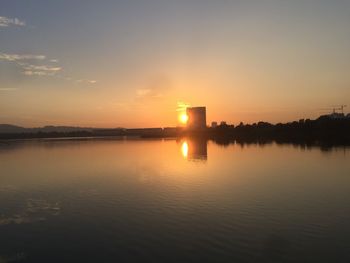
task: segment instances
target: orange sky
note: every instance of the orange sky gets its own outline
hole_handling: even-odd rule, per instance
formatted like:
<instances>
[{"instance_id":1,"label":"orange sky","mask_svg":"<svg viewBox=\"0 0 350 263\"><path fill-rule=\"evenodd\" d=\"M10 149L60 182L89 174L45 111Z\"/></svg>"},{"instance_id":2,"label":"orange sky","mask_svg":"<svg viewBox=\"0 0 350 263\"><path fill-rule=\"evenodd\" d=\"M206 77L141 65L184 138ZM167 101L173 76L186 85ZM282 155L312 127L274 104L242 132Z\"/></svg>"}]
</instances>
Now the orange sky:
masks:
<instances>
[{"instance_id":1,"label":"orange sky","mask_svg":"<svg viewBox=\"0 0 350 263\"><path fill-rule=\"evenodd\" d=\"M241 121L248 123L262 120L272 122L284 122L305 118L315 118L324 113L320 109L342 104L350 104L350 54L348 50L350 43L350 4L339 0L329 4L322 1L299 1L284 3L277 1L178 1L171 2L151 0L146 3L117 1L103 5L96 2L83 5L69 1L41 4L39 10L37 1L28 2L21 8L16 0L3 5L0 17L0 123L9 123L25 126L62 125L104 127L161 127L178 125L177 103L184 102L194 106L206 106L208 124L212 121L225 121L236 124Z\"/></svg>"}]
</instances>

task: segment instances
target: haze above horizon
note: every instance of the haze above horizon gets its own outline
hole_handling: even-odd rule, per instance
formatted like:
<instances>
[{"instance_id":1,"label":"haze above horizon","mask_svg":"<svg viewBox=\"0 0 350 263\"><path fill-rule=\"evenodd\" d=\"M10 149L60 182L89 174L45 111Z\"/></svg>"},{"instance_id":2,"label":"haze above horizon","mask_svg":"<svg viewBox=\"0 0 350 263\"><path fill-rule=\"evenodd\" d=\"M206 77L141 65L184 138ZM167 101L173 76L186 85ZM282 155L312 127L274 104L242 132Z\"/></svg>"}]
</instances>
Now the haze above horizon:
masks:
<instances>
[{"instance_id":1,"label":"haze above horizon","mask_svg":"<svg viewBox=\"0 0 350 263\"><path fill-rule=\"evenodd\" d=\"M8 123L29 127L53 125L96 127L154 127L177 126L178 120L177 107L179 103L194 106L207 106L207 122L224 120L229 123L267 121L272 123L319 117L320 109L341 104L350 105L350 26L350 2L341 0L329 1L322 0L298 1L257 0L249 1L211 1L207 0L173 1L156 0L142 1L70 1L66 0L51 2L41 0L31 1L12 0L0 2L0 123Z\"/></svg>"}]
</instances>

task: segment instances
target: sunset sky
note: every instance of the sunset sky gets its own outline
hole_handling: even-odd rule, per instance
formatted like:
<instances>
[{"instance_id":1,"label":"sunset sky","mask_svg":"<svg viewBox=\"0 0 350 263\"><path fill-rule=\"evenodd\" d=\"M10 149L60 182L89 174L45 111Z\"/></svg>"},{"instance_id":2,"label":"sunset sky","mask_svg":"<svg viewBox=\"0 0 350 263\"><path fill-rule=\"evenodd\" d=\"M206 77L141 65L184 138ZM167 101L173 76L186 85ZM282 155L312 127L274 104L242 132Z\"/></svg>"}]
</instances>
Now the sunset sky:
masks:
<instances>
[{"instance_id":1,"label":"sunset sky","mask_svg":"<svg viewBox=\"0 0 350 263\"><path fill-rule=\"evenodd\" d=\"M272 122L285 122L302 118L315 118L323 113L321 109L341 104L348 104L347 113L350 107L350 0L296 0L290 1L274 0L171 0L49 1L0 0L0 123L9 123L28 127L48 125L63 125L105 127L155 127L174 126L178 124L178 103L207 107L207 122L224 120L235 125L241 121L248 123L262 120Z\"/></svg>"}]
</instances>

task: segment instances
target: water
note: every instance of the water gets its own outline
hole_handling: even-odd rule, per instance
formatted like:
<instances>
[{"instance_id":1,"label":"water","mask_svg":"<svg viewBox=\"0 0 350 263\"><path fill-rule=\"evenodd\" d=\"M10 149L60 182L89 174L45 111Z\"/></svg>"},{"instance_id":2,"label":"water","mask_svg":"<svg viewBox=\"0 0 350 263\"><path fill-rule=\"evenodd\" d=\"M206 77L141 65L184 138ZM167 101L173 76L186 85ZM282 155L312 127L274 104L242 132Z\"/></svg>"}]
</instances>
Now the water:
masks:
<instances>
[{"instance_id":1,"label":"water","mask_svg":"<svg viewBox=\"0 0 350 263\"><path fill-rule=\"evenodd\" d=\"M198 140L155 140L90 139L86 140L39 140L5 143L0 143L0 262L213 262L350 262L350 151L345 148L336 148L326 151L320 149L289 145L245 145L233 144L225 146Z\"/></svg>"}]
</instances>

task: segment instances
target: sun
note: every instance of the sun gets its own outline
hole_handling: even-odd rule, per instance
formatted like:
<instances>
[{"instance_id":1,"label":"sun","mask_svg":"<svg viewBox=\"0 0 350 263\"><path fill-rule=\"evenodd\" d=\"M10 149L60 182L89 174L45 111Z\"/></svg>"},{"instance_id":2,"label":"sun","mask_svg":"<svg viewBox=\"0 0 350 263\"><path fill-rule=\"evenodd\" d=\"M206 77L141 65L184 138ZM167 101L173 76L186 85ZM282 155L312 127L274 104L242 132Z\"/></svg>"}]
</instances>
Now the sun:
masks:
<instances>
[{"instance_id":1,"label":"sun","mask_svg":"<svg viewBox=\"0 0 350 263\"><path fill-rule=\"evenodd\" d=\"M179 117L179 119L181 123L186 124L188 120L188 115L186 113L182 113Z\"/></svg>"}]
</instances>

